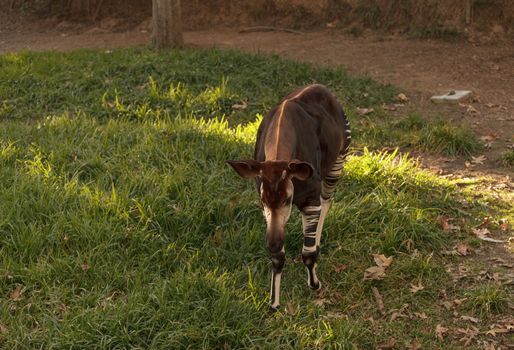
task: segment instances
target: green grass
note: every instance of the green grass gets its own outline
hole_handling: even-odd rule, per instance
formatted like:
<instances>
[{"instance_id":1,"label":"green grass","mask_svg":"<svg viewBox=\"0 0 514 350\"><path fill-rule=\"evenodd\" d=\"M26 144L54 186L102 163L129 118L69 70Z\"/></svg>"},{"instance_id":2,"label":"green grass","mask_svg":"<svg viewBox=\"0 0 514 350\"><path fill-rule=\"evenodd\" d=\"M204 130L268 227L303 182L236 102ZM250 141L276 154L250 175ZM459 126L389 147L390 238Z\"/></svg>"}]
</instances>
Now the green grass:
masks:
<instances>
[{"instance_id":1,"label":"green grass","mask_svg":"<svg viewBox=\"0 0 514 350\"><path fill-rule=\"evenodd\" d=\"M447 346L434 337L433 328L448 312L435 306L439 291L451 282L437 252L451 244L436 222L439 215L459 216L458 187L418 168L417 163L403 154L370 151L362 146L373 140L364 125L356 126L355 144L359 151L350 156L323 234L319 274L324 284L325 306L318 306L312 301L318 297L306 287L304 267L293 262L302 249L301 221L296 211L288 226L287 253L282 300L285 311L269 316L267 307L270 261L263 244L264 223L252 182L240 180L226 164L226 160L250 157L260 116L293 87L315 81L329 85L348 108L353 124L361 125L352 111L357 106L377 106L392 99L396 89L375 83L368 78L350 77L340 69L323 69L279 59L216 50L152 51L144 48L109 52L30 53L0 56L0 97L3 102L0 124L0 347L9 348L370 348L394 335L400 344L416 338L428 348ZM381 291L387 311L409 303L411 312L427 312L429 319L419 320L379 318L371 290L372 285ZM364 270L373 265L373 252L394 256L394 262L383 281L362 281ZM374 122L392 130L396 122L385 117ZM422 282L426 289L413 295L409 285ZM231 107L243 99L249 106L242 111ZM343 262L349 267L337 273L334 269Z\"/></svg>"},{"instance_id":2,"label":"green grass","mask_svg":"<svg viewBox=\"0 0 514 350\"><path fill-rule=\"evenodd\" d=\"M501 286L497 285L489 284L478 288L472 291L467 294L469 300L467 300L467 306L477 314L481 316L488 316L493 313L495 314L503 312L507 306L508 296Z\"/></svg>"},{"instance_id":3,"label":"green grass","mask_svg":"<svg viewBox=\"0 0 514 350\"><path fill-rule=\"evenodd\" d=\"M432 120L422 118L419 114L412 114L407 116L394 119L384 114L379 110L376 116L361 118L358 121L355 115L350 114L350 119L355 122L353 124L357 132L363 143L375 149L397 147L419 150L428 153L455 156L463 155L467 156L474 154L483 149L483 146L470 129L464 126L458 127L451 125L451 123L441 118Z\"/></svg>"},{"instance_id":4,"label":"green grass","mask_svg":"<svg viewBox=\"0 0 514 350\"><path fill-rule=\"evenodd\" d=\"M502 153L498 161L501 166L514 169L514 150L509 150Z\"/></svg>"}]
</instances>

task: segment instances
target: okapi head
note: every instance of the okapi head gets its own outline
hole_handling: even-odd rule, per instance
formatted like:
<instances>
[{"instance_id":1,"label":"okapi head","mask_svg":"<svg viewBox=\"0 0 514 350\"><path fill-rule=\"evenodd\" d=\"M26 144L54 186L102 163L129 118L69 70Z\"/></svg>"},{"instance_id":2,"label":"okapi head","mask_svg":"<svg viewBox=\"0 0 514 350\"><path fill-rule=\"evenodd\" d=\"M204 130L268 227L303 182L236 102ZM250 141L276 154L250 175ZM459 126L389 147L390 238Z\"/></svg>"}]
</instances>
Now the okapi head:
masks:
<instances>
[{"instance_id":1,"label":"okapi head","mask_svg":"<svg viewBox=\"0 0 514 350\"><path fill-rule=\"evenodd\" d=\"M260 197L267 226L266 233L266 245L271 254L276 254L283 250L284 245L285 227L291 213L294 189L292 179L295 178L302 181L307 180L313 175L314 171L313 166L309 163L296 160L289 161L277 160L270 160L261 162L253 160L228 161L240 177L248 179L256 177L260 192Z\"/></svg>"}]
</instances>

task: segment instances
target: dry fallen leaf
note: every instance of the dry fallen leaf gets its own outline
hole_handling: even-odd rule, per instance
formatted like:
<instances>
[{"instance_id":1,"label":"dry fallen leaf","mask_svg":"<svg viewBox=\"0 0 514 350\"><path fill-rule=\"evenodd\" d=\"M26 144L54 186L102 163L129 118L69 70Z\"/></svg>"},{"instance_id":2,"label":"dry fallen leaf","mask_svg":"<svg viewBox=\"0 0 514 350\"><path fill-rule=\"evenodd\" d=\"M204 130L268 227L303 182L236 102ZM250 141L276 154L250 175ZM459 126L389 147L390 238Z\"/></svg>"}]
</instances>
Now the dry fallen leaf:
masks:
<instances>
[{"instance_id":1,"label":"dry fallen leaf","mask_svg":"<svg viewBox=\"0 0 514 350\"><path fill-rule=\"evenodd\" d=\"M18 301L22 299L23 290L21 285L17 285L15 289L11 292L9 296L10 300L14 301Z\"/></svg>"},{"instance_id":2,"label":"dry fallen leaf","mask_svg":"<svg viewBox=\"0 0 514 350\"><path fill-rule=\"evenodd\" d=\"M502 334L511 332L512 331L507 328L494 328L484 333L487 335L497 336L495 335L497 334Z\"/></svg>"},{"instance_id":3,"label":"dry fallen leaf","mask_svg":"<svg viewBox=\"0 0 514 350\"><path fill-rule=\"evenodd\" d=\"M334 266L334 271L337 273L339 273L344 270L348 267L348 264L336 264L338 265Z\"/></svg>"},{"instance_id":4,"label":"dry fallen leaf","mask_svg":"<svg viewBox=\"0 0 514 350\"><path fill-rule=\"evenodd\" d=\"M420 291L424 289L424 287L421 283L420 281L417 286L412 284L410 290L413 294L418 293L416 292Z\"/></svg>"},{"instance_id":5,"label":"dry fallen leaf","mask_svg":"<svg viewBox=\"0 0 514 350\"><path fill-rule=\"evenodd\" d=\"M243 110L247 108L247 103L244 101L239 102L241 103L237 103L233 105L232 104L232 108L236 110Z\"/></svg>"},{"instance_id":6,"label":"dry fallen leaf","mask_svg":"<svg viewBox=\"0 0 514 350\"><path fill-rule=\"evenodd\" d=\"M292 315L294 314L294 307L292 303L293 302L287 302L286 305L286 310L285 310L287 314Z\"/></svg>"},{"instance_id":7,"label":"dry fallen leaf","mask_svg":"<svg viewBox=\"0 0 514 350\"><path fill-rule=\"evenodd\" d=\"M483 162L487 159L485 155L480 155L482 156L478 156L476 157L472 156L472 158L471 163L474 164L483 164Z\"/></svg>"},{"instance_id":8,"label":"dry fallen leaf","mask_svg":"<svg viewBox=\"0 0 514 350\"><path fill-rule=\"evenodd\" d=\"M385 255L381 254L373 254L374 260L377 265L377 266L386 268L390 266L393 260L393 257L386 257Z\"/></svg>"},{"instance_id":9,"label":"dry fallen leaf","mask_svg":"<svg viewBox=\"0 0 514 350\"><path fill-rule=\"evenodd\" d=\"M504 241L503 240L499 240L488 237L487 236L490 232L487 228L484 228L480 229L472 229L472 231L479 239L490 242L497 243L504 243Z\"/></svg>"},{"instance_id":10,"label":"dry fallen leaf","mask_svg":"<svg viewBox=\"0 0 514 350\"><path fill-rule=\"evenodd\" d=\"M485 236L489 234L491 234L490 233L489 229L485 228L479 228L477 229L472 229L472 231L475 235L480 236Z\"/></svg>"},{"instance_id":11,"label":"dry fallen leaf","mask_svg":"<svg viewBox=\"0 0 514 350\"><path fill-rule=\"evenodd\" d=\"M472 326L471 328L465 328L467 329L460 328L456 329L455 332L464 335L463 337L458 340L463 343L464 343L464 346L469 346L469 345L474 337L480 333L478 332L480 332L478 328Z\"/></svg>"},{"instance_id":12,"label":"dry fallen leaf","mask_svg":"<svg viewBox=\"0 0 514 350\"><path fill-rule=\"evenodd\" d=\"M365 108L357 107L356 110L357 114L362 115L367 115L374 112L374 109L372 108Z\"/></svg>"},{"instance_id":13,"label":"dry fallen leaf","mask_svg":"<svg viewBox=\"0 0 514 350\"><path fill-rule=\"evenodd\" d=\"M502 231L508 231L510 227L509 226L508 222L504 219L501 219L500 222L500 226L499 226Z\"/></svg>"},{"instance_id":14,"label":"dry fallen leaf","mask_svg":"<svg viewBox=\"0 0 514 350\"><path fill-rule=\"evenodd\" d=\"M457 253L462 256L467 256L471 251L471 249L467 244L463 243L458 243L454 248Z\"/></svg>"},{"instance_id":15,"label":"dry fallen leaf","mask_svg":"<svg viewBox=\"0 0 514 350\"><path fill-rule=\"evenodd\" d=\"M90 267L87 263L83 263L82 265L81 263L81 269L84 271L86 271L90 269Z\"/></svg>"},{"instance_id":16,"label":"dry fallen leaf","mask_svg":"<svg viewBox=\"0 0 514 350\"><path fill-rule=\"evenodd\" d=\"M480 139L483 143L488 144L492 144L492 140L493 142L496 138L495 136L491 135L484 135L486 136L481 136Z\"/></svg>"},{"instance_id":17,"label":"dry fallen leaf","mask_svg":"<svg viewBox=\"0 0 514 350\"><path fill-rule=\"evenodd\" d=\"M398 107L393 104L383 104L382 107L384 110L391 111L396 111Z\"/></svg>"},{"instance_id":18,"label":"dry fallen leaf","mask_svg":"<svg viewBox=\"0 0 514 350\"><path fill-rule=\"evenodd\" d=\"M459 306L469 298L462 298L460 299L454 299L453 303L458 306Z\"/></svg>"},{"instance_id":19,"label":"dry fallen leaf","mask_svg":"<svg viewBox=\"0 0 514 350\"><path fill-rule=\"evenodd\" d=\"M385 314L384 304L383 303L383 299L378 290L376 287L372 287L372 291L380 313L383 315Z\"/></svg>"},{"instance_id":20,"label":"dry fallen leaf","mask_svg":"<svg viewBox=\"0 0 514 350\"><path fill-rule=\"evenodd\" d=\"M403 93L399 93L397 96L397 100L401 102L405 102L409 101L409 98Z\"/></svg>"},{"instance_id":21,"label":"dry fallen leaf","mask_svg":"<svg viewBox=\"0 0 514 350\"><path fill-rule=\"evenodd\" d=\"M364 275L364 280L378 280L382 279L386 276L384 267L377 266L373 266L365 270Z\"/></svg>"},{"instance_id":22,"label":"dry fallen leaf","mask_svg":"<svg viewBox=\"0 0 514 350\"><path fill-rule=\"evenodd\" d=\"M377 349L390 349L394 348L395 344L396 344L396 340L394 337L390 337L387 341L383 342L384 343L377 344Z\"/></svg>"},{"instance_id":23,"label":"dry fallen leaf","mask_svg":"<svg viewBox=\"0 0 514 350\"><path fill-rule=\"evenodd\" d=\"M446 216L439 216L437 219L443 230L443 231L447 232L456 231L460 231L460 227L452 224L449 222L453 220L453 219Z\"/></svg>"},{"instance_id":24,"label":"dry fallen leaf","mask_svg":"<svg viewBox=\"0 0 514 350\"><path fill-rule=\"evenodd\" d=\"M313 302L313 304L319 307L323 307L326 304L330 304L330 301L328 299L324 298L318 298L320 299L315 299Z\"/></svg>"},{"instance_id":25,"label":"dry fallen leaf","mask_svg":"<svg viewBox=\"0 0 514 350\"><path fill-rule=\"evenodd\" d=\"M401 308L399 309L393 309L388 312L389 313L391 314L390 319L389 321L391 322L398 318L412 318L408 315L403 312L409 307L409 304L403 304Z\"/></svg>"},{"instance_id":26,"label":"dry fallen leaf","mask_svg":"<svg viewBox=\"0 0 514 350\"><path fill-rule=\"evenodd\" d=\"M408 343L406 342L405 344L407 349L410 350L417 350L421 349L422 345L419 341L415 340L411 341L413 342Z\"/></svg>"},{"instance_id":27,"label":"dry fallen leaf","mask_svg":"<svg viewBox=\"0 0 514 350\"><path fill-rule=\"evenodd\" d=\"M479 228L484 228L490 225L491 221L491 217L487 216L485 217L484 218L482 222L478 227Z\"/></svg>"},{"instance_id":28,"label":"dry fallen leaf","mask_svg":"<svg viewBox=\"0 0 514 350\"><path fill-rule=\"evenodd\" d=\"M392 263L394 257L387 257L382 254L373 254L374 260L377 265L369 268L365 270L364 275L364 280L377 280L382 279L386 276L385 271L388 266Z\"/></svg>"},{"instance_id":29,"label":"dry fallen leaf","mask_svg":"<svg viewBox=\"0 0 514 350\"><path fill-rule=\"evenodd\" d=\"M465 106L467 107L466 112L472 114L479 114L478 110L474 107L474 106L470 105Z\"/></svg>"},{"instance_id":30,"label":"dry fallen leaf","mask_svg":"<svg viewBox=\"0 0 514 350\"><path fill-rule=\"evenodd\" d=\"M435 331L437 337L441 340L443 340L443 336L448 330L448 328L444 327L437 323Z\"/></svg>"},{"instance_id":31,"label":"dry fallen leaf","mask_svg":"<svg viewBox=\"0 0 514 350\"><path fill-rule=\"evenodd\" d=\"M422 319L426 319L429 317L423 312L414 312L414 315L419 318Z\"/></svg>"},{"instance_id":32,"label":"dry fallen leaf","mask_svg":"<svg viewBox=\"0 0 514 350\"><path fill-rule=\"evenodd\" d=\"M474 317L463 315L459 318L463 320L468 321L475 323L479 323L480 321L479 319Z\"/></svg>"},{"instance_id":33,"label":"dry fallen leaf","mask_svg":"<svg viewBox=\"0 0 514 350\"><path fill-rule=\"evenodd\" d=\"M7 334L8 332L8 330L6 326L0 321L0 334Z\"/></svg>"}]
</instances>

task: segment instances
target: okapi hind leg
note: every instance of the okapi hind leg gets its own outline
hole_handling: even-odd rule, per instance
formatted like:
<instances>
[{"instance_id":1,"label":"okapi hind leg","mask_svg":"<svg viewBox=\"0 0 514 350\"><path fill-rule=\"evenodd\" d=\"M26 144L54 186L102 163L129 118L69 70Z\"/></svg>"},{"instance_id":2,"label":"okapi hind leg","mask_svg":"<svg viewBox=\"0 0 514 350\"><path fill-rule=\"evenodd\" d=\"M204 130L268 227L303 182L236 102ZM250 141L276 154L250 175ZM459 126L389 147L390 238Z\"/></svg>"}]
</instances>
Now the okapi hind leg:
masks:
<instances>
[{"instance_id":1,"label":"okapi hind leg","mask_svg":"<svg viewBox=\"0 0 514 350\"><path fill-rule=\"evenodd\" d=\"M322 180L321 201L321 212L319 222L319 233L317 237L317 244L319 247L321 234L325 218L331 206L333 196L335 189L335 187L341 176L344 161L346 157L346 150L340 153L326 177Z\"/></svg>"}]
</instances>

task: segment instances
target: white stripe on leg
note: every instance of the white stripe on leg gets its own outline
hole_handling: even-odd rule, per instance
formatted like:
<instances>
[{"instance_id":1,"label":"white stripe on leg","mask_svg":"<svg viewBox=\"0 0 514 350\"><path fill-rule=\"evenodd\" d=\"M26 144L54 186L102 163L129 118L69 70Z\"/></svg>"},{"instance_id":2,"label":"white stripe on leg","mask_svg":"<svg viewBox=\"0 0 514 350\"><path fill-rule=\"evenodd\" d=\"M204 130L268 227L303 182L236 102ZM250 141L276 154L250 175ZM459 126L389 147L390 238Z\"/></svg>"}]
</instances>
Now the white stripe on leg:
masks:
<instances>
[{"instance_id":1,"label":"white stripe on leg","mask_svg":"<svg viewBox=\"0 0 514 350\"><path fill-rule=\"evenodd\" d=\"M272 272L271 290L270 295L272 296L271 305L271 307L277 309L280 304L280 292L281 274L283 273L276 273Z\"/></svg>"}]
</instances>

